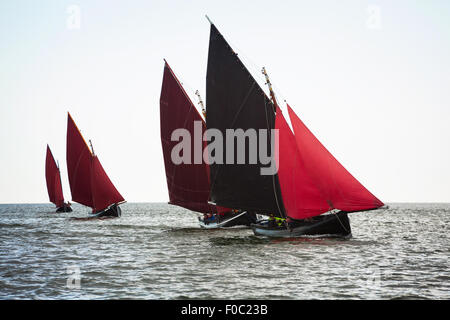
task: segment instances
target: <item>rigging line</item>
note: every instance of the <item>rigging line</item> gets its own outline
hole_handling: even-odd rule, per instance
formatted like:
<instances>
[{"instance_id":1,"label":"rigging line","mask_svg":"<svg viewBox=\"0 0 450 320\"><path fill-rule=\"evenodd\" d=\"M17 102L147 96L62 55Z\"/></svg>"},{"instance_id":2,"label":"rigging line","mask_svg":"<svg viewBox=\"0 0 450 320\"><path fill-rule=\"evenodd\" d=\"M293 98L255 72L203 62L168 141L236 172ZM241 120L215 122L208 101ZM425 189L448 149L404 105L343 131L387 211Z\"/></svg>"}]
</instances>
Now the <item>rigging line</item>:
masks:
<instances>
[{"instance_id":1,"label":"rigging line","mask_svg":"<svg viewBox=\"0 0 450 320\"><path fill-rule=\"evenodd\" d=\"M273 190L275 197L276 202L278 210L280 214L280 216L284 216L285 220L286 218L286 216L282 211L279 204L278 196L276 191L275 176L277 175L273 174L272 177L272 182ZM271 134L270 129L271 129L269 124L267 111L267 107L265 99L264 98L265 107L265 111L267 128L269 133L269 138L271 142ZM275 148L274 146L272 157L275 157L274 152L275 154ZM272 148L272 142L271 144L271 150Z\"/></svg>"},{"instance_id":2,"label":"rigging line","mask_svg":"<svg viewBox=\"0 0 450 320\"><path fill-rule=\"evenodd\" d=\"M278 105L275 96L275 94L272 89L272 85L266 71L264 66L262 69L262 73L264 74L266 81L267 86L268 84L270 95L273 101L272 100L273 108L270 110L275 110ZM275 182L275 178L276 174L272 175L272 184L276 202L280 216L284 216L285 220L286 219L286 215L281 209L279 203L276 185ZM268 118L266 100L264 100L265 106L265 111L267 128L269 132L269 136L271 143L271 154L272 158L276 158L275 153L275 148L274 144L272 147L271 131L269 130L271 129L269 125ZM275 128L276 118L276 112L274 112L274 126ZM276 145L276 140L275 143ZM280 191L281 193L281 188Z\"/></svg>"},{"instance_id":3,"label":"rigging line","mask_svg":"<svg viewBox=\"0 0 450 320\"><path fill-rule=\"evenodd\" d=\"M219 32L218 35L223 39L227 46L227 47L235 58L242 69L246 71L250 77L254 82L259 89L261 89L262 92L269 101L270 101L269 97L265 91L264 90L264 81L261 77L260 73L255 71L254 74L256 74L259 78L258 80L254 77L252 72L247 68L246 64L240 59L238 54L232 47L229 42L225 39L223 35ZM255 67L255 70L259 69L258 68L255 63L249 63ZM260 84L262 83L263 85Z\"/></svg>"},{"instance_id":4,"label":"rigging line","mask_svg":"<svg viewBox=\"0 0 450 320\"><path fill-rule=\"evenodd\" d=\"M186 97L189 102L193 105L195 110L201 115L201 114L196 107L195 109L195 103L194 105L193 101L190 96L187 92L185 88L187 88L191 93L195 95L193 88L190 86L188 82L181 81L175 74L171 67L170 67L164 59L170 72L180 88L181 88L181 90Z\"/></svg>"},{"instance_id":5,"label":"rigging line","mask_svg":"<svg viewBox=\"0 0 450 320\"><path fill-rule=\"evenodd\" d=\"M194 89L190 86L188 82L182 81L177 78L176 79L179 84L183 89L185 96L191 101L194 106L195 110L201 115L201 113L197 108L193 102L193 101L188 93L195 95L195 93ZM172 73L174 74L173 71Z\"/></svg>"},{"instance_id":6,"label":"rigging line","mask_svg":"<svg viewBox=\"0 0 450 320\"><path fill-rule=\"evenodd\" d=\"M245 51L241 50L239 46L235 46L233 42L226 39L225 38L219 30L219 34L224 40L228 45L228 46L238 59L239 60L245 60L243 61L239 61L244 68L246 68L248 72L263 91L267 94L264 90L264 85L265 81L261 76L259 72L260 68L250 57L250 56L245 53ZM257 77L256 78L252 75L257 75ZM245 59L240 59L243 57Z\"/></svg>"},{"instance_id":7,"label":"rigging line","mask_svg":"<svg viewBox=\"0 0 450 320\"><path fill-rule=\"evenodd\" d=\"M233 126L237 120L238 117L240 112L241 112L247 101L251 93L255 87L256 81L254 81L251 87L245 97L243 101L239 107L238 111L237 111L233 120L231 124L231 126Z\"/></svg>"},{"instance_id":8,"label":"rigging line","mask_svg":"<svg viewBox=\"0 0 450 320\"><path fill-rule=\"evenodd\" d=\"M280 88L271 81L272 88L275 93L276 91L276 95L280 98L278 100L284 101L284 103L287 99L286 100L285 96Z\"/></svg>"}]
</instances>

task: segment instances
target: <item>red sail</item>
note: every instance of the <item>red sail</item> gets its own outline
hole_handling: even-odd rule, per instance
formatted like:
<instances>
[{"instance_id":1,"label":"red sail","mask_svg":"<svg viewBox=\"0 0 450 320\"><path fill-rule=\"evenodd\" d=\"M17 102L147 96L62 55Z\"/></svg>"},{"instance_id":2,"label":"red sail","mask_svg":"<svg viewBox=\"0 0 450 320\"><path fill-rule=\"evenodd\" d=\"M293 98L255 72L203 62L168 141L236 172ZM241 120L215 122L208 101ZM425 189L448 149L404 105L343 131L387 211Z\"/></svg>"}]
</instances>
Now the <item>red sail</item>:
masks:
<instances>
[{"instance_id":1,"label":"red sail","mask_svg":"<svg viewBox=\"0 0 450 320\"><path fill-rule=\"evenodd\" d=\"M46 161L46 165L45 169L46 177L47 188L50 202L54 203L57 207L62 207L64 203L64 199L63 194L61 182L60 172L48 145L47 146Z\"/></svg>"},{"instance_id":2,"label":"red sail","mask_svg":"<svg viewBox=\"0 0 450 320\"><path fill-rule=\"evenodd\" d=\"M93 155L91 162L91 176L92 196L94 205L93 210L94 213L99 212L109 207L111 204L123 202L124 199L112 183L104 170L97 156Z\"/></svg>"},{"instance_id":3,"label":"red sail","mask_svg":"<svg viewBox=\"0 0 450 320\"><path fill-rule=\"evenodd\" d=\"M92 208L95 206L92 198L91 179L91 160L92 154L71 116L68 113L67 140L66 158L70 189L71 187L72 200Z\"/></svg>"},{"instance_id":4,"label":"red sail","mask_svg":"<svg viewBox=\"0 0 450 320\"><path fill-rule=\"evenodd\" d=\"M383 206L383 203L372 194L341 165L310 131L303 123L288 105L288 109L295 136L296 141L301 160L306 170L327 201L330 207L349 212L373 209Z\"/></svg>"},{"instance_id":5,"label":"red sail","mask_svg":"<svg viewBox=\"0 0 450 320\"><path fill-rule=\"evenodd\" d=\"M288 216L295 219L302 219L320 214L330 210L328 203L312 180L307 171L300 156L296 143L294 135L288 125L280 109L277 106L276 114L275 129L278 130L279 137L278 142L279 142L277 159L278 173L283 201Z\"/></svg>"},{"instance_id":6,"label":"red sail","mask_svg":"<svg viewBox=\"0 0 450 320\"><path fill-rule=\"evenodd\" d=\"M195 211L204 213L215 211L215 207L208 203L210 193L209 172L209 166L203 161L203 157L194 163L194 152L200 148L203 151L206 145L205 141L201 140L206 129L205 123L172 71L166 61L165 66L160 101L160 115L161 137L170 203ZM190 133L191 139L191 164L182 163L177 165L172 160L171 156L172 150L180 141L171 141L171 135L175 129L185 129ZM194 132L194 122L197 121L197 132ZM194 145L199 141L203 142L198 145Z\"/></svg>"},{"instance_id":7,"label":"red sail","mask_svg":"<svg viewBox=\"0 0 450 320\"><path fill-rule=\"evenodd\" d=\"M73 201L83 204L92 208L94 213L104 210L110 205L124 201L124 199L116 189L112 183L98 160L97 156L93 155L69 113L68 118L67 141L67 164L72 197Z\"/></svg>"}]
</instances>

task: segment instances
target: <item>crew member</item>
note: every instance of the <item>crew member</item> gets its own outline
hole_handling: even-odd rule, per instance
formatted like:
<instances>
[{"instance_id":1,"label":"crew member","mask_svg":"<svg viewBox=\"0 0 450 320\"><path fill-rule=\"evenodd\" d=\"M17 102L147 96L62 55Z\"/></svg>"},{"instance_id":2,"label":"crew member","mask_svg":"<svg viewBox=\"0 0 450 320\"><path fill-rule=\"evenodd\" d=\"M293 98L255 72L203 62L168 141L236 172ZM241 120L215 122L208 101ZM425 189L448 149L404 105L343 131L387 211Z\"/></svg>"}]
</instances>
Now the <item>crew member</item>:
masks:
<instances>
[{"instance_id":1,"label":"crew member","mask_svg":"<svg viewBox=\"0 0 450 320\"><path fill-rule=\"evenodd\" d=\"M278 227L282 227L284 223L285 219L279 217L275 217L276 223L276 224Z\"/></svg>"},{"instance_id":2,"label":"crew member","mask_svg":"<svg viewBox=\"0 0 450 320\"><path fill-rule=\"evenodd\" d=\"M272 214L270 214L268 220L268 227L271 228L272 228L276 226L275 219L274 215Z\"/></svg>"}]
</instances>

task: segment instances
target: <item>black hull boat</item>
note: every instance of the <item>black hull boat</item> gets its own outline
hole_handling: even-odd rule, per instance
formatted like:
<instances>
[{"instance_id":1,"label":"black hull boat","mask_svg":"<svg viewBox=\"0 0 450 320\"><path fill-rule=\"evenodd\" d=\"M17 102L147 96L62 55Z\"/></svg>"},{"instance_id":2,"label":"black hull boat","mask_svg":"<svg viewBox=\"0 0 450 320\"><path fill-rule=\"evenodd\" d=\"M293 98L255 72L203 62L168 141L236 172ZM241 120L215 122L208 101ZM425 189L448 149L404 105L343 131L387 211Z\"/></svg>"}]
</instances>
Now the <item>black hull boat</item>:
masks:
<instances>
[{"instance_id":1,"label":"black hull boat","mask_svg":"<svg viewBox=\"0 0 450 320\"><path fill-rule=\"evenodd\" d=\"M291 125L286 121L278 104L265 68L261 68L270 93L270 99L211 21L206 82L206 105L205 122L166 62L160 101L161 136L170 202L190 210L206 214L204 219L199 219L202 229L225 228L238 225L248 225L246 211L288 220L287 226L275 226L256 221L249 224L256 234L271 237L291 237L314 236L351 237L351 229L347 213L371 210L382 207L383 203L368 190L339 163L286 103ZM172 133L179 128L185 129L194 137L203 137L207 129L227 138L231 131L237 138L243 130L244 136L239 145L214 140L214 145L207 153L211 161L205 162L203 158L194 158L172 139ZM206 140L187 142L187 150L208 151ZM234 209L232 217L209 216L213 212L218 213ZM179 152L183 150L182 160L174 162L172 158L173 151ZM255 133L247 142L246 132ZM220 147L221 152L214 151L210 151ZM198 104L204 107L202 100ZM253 157L257 152L260 157Z\"/></svg>"},{"instance_id":2,"label":"black hull boat","mask_svg":"<svg viewBox=\"0 0 450 320\"><path fill-rule=\"evenodd\" d=\"M275 219L285 219L289 224L271 222L251 224L254 234L272 237L293 237L312 236L351 237L351 229L347 213L370 210L383 206L382 202L371 193L342 166L305 125L286 102L286 107L290 117L291 127L287 122L278 104L268 74L263 66L262 71L270 94L270 98L264 92L217 28L211 23L206 83L207 128L220 131L224 137L231 130L255 130L262 133L274 130L278 133L278 140L275 134L268 138L257 137L254 142L261 149L272 150L271 157L277 170L266 171L268 163L257 159L253 162L241 163L230 161L213 162L209 167L211 186L209 195L212 202L219 205L244 211L250 209L260 214L271 216ZM254 147L249 144L242 147L247 158L254 152ZM224 154L236 147L223 143ZM231 154L236 160L236 154Z\"/></svg>"},{"instance_id":3,"label":"black hull boat","mask_svg":"<svg viewBox=\"0 0 450 320\"><path fill-rule=\"evenodd\" d=\"M272 226L267 221L257 224L252 224L251 226L256 236L257 235L271 237L280 237L284 238L308 236L327 237L338 237L347 238L351 237L351 231L350 222L347 213L342 211L335 214L329 214L317 216L308 219L298 220L294 220L287 226Z\"/></svg>"},{"instance_id":4,"label":"black hull boat","mask_svg":"<svg viewBox=\"0 0 450 320\"><path fill-rule=\"evenodd\" d=\"M72 212L72 208L70 207L70 203L65 203L63 194L60 171L58 163L55 160L53 156L49 146L47 145L46 165L45 169L47 189L50 201L56 205L56 209L55 213Z\"/></svg>"},{"instance_id":5,"label":"black hull boat","mask_svg":"<svg viewBox=\"0 0 450 320\"><path fill-rule=\"evenodd\" d=\"M103 220L108 219L117 218L121 216L121 209L118 205L114 205L102 211L94 214L90 214L90 216L88 217L73 217L69 218L72 220L79 221L100 220Z\"/></svg>"},{"instance_id":6,"label":"black hull boat","mask_svg":"<svg viewBox=\"0 0 450 320\"><path fill-rule=\"evenodd\" d=\"M63 206L58 208L57 207L56 213L71 212L73 211L71 207L69 206Z\"/></svg>"},{"instance_id":7,"label":"black hull boat","mask_svg":"<svg viewBox=\"0 0 450 320\"><path fill-rule=\"evenodd\" d=\"M107 175L94 151L92 144L90 140L91 150L89 148L75 123L69 113L68 115L66 156L67 160L67 168L72 197L72 200L91 208L93 213L86 218L74 218L77 220L87 220L103 218L121 217L121 210L118 205L125 202L124 198L117 190Z\"/></svg>"},{"instance_id":8,"label":"black hull boat","mask_svg":"<svg viewBox=\"0 0 450 320\"><path fill-rule=\"evenodd\" d=\"M121 209L118 205L114 205L100 212L93 214L91 218L100 218L109 217L111 218L116 217L120 217L121 215Z\"/></svg>"},{"instance_id":9,"label":"black hull boat","mask_svg":"<svg viewBox=\"0 0 450 320\"><path fill-rule=\"evenodd\" d=\"M245 211L246 212L233 213L235 212L228 212L222 215L217 214L213 216L213 219L209 220L204 219L199 217L200 227L206 229L215 229L222 228L239 227L237 226L245 227L249 227L253 224L255 224L258 222L256 214Z\"/></svg>"}]
</instances>

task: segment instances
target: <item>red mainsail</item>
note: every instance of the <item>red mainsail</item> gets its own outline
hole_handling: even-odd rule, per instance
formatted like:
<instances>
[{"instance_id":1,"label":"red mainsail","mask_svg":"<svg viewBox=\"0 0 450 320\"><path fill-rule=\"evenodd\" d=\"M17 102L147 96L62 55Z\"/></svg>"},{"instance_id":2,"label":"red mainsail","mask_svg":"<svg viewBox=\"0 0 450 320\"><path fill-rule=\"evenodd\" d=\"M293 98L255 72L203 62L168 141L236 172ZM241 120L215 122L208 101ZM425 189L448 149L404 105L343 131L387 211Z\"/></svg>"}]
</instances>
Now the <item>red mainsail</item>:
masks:
<instances>
[{"instance_id":1,"label":"red mainsail","mask_svg":"<svg viewBox=\"0 0 450 320\"><path fill-rule=\"evenodd\" d=\"M55 161L51 151L47 144L46 160L46 164L45 169L47 188L50 202L54 203L57 207L62 207L64 203L64 199L63 194L61 182L60 172L58 167Z\"/></svg>"},{"instance_id":2,"label":"red mainsail","mask_svg":"<svg viewBox=\"0 0 450 320\"><path fill-rule=\"evenodd\" d=\"M279 141L277 161L278 173L283 201L288 216L295 219L302 219L320 214L328 211L330 208L324 196L314 183L313 179L309 176L299 152L294 135L288 125L280 109L277 106L276 114L275 129L278 130Z\"/></svg>"},{"instance_id":3,"label":"red mainsail","mask_svg":"<svg viewBox=\"0 0 450 320\"><path fill-rule=\"evenodd\" d=\"M92 198L91 179L91 161L92 155L90 150L70 114L68 114L66 157L69 182L72 196L72 200L92 208L95 206Z\"/></svg>"},{"instance_id":4,"label":"red mainsail","mask_svg":"<svg viewBox=\"0 0 450 320\"><path fill-rule=\"evenodd\" d=\"M68 115L67 140L67 165L70 185L72 196L72 200L92 208L94 213L102 211L112 204L123 202L124 198L120 194L114 186L107 175L96 155L93 155L69 113Z\"/></svg>"},{"instance_id":5,"label":"red mainsail","mask_svg":"<svg viewBox=\"0 0 450 320\"><path fill-rule=\"evenodd\" d=\"M202 158L195 162L194 151L200 149L203 151L206 146L206 142L201 140L206 129L206 126L204 121L167 63L165 61L163 80L160 101L160 120L161 138L170 203L176 205L195 211L204 213L211 212L216 212L216 207L208 203L210 193L209 168ZM180 141L171 141L171 135L175 129L185 129L190 133L191 141L191 164L186 163L176 164L172 161L171 153L173 149ZM195 132L195 126L194 122L197 122L197 132ZM201 145L196 145L201 141Z\"/></svg>"},{"instance_id":6,"label":"red mainsail","mask_svg":"<svg viewBox=\"0 0 450 320\"><path fill-rule=\"evenodd\" d=\"M328 204L329 209L337 209L349 212L368 210L378 208L384 204L371 193L343 167L309 130L288 105L288 110L295 137L301 164L311 179L313 184L317 187L321 194Z\"/></svg>"}]
</instances>

